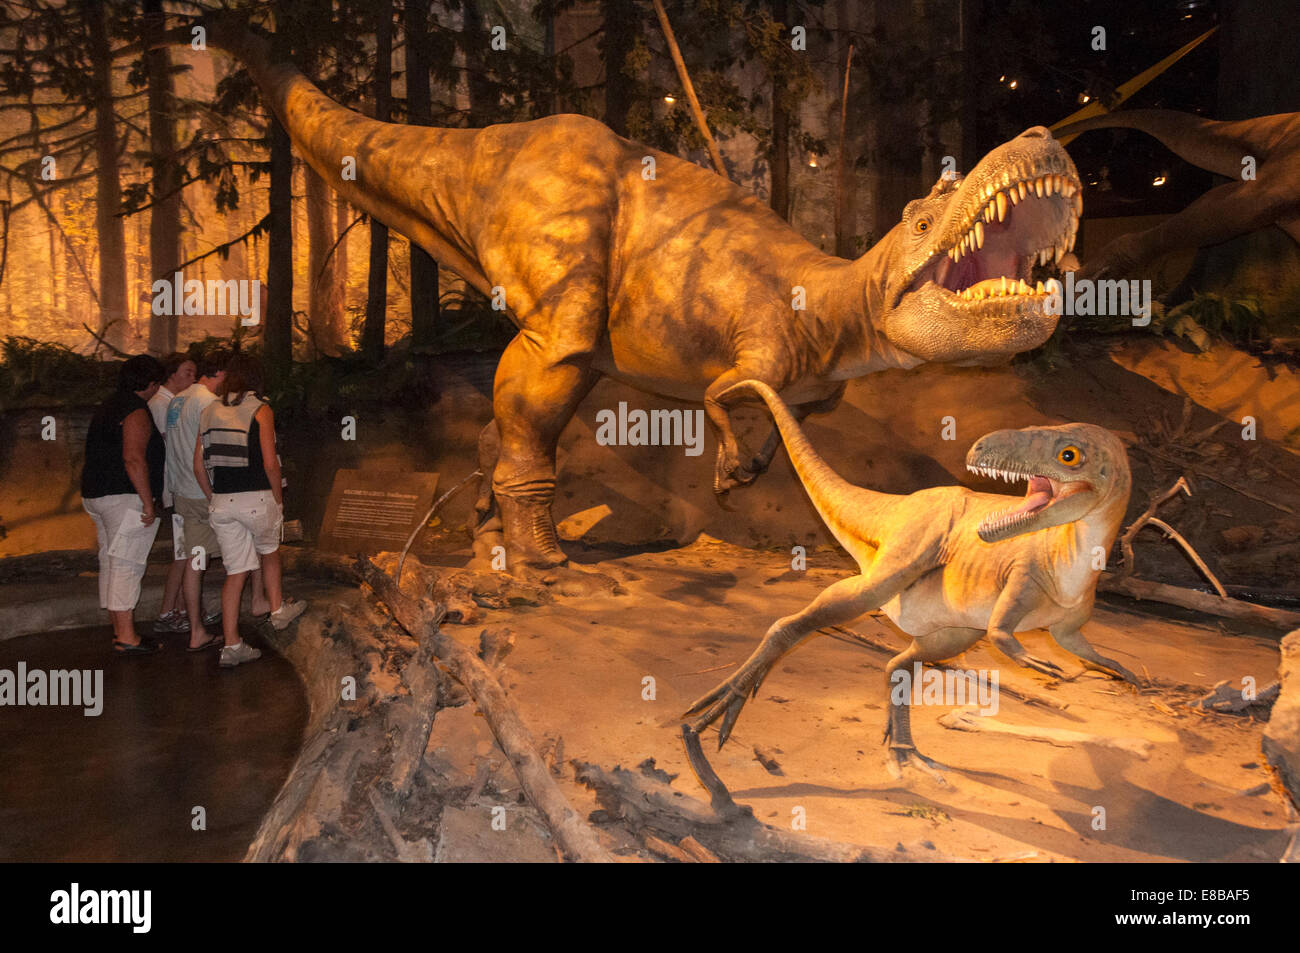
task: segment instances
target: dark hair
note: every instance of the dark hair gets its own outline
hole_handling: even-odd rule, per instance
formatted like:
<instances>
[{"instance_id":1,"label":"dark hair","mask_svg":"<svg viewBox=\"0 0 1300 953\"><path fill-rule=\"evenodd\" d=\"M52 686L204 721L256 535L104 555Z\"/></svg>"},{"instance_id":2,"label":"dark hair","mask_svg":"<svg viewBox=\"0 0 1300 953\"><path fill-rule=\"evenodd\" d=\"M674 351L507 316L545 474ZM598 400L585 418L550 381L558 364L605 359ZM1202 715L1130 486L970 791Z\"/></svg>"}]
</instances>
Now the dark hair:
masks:
<instances>
[{"instance_id":1,"label":"dark hair","mask_svg":"<svg viewBox=\"0 0 1300 953\"><path fill-rule=\"evenodd\" d=\"M162 360L164 371L164 382L176 374L184 363L194 360L189 355L183 352L176 352L169 355Z\"/></svg>"},{"instance_id":2,"label":"dark hair","mask_svg":"<svg viewBox=\"0 0 1300 953\"><path fill-rule=\"evenodd\" d=\"M136 392L147 389L151 384L165 381L165 372L163 364L155 358L145 353L128 358L119 369L118 387L119 391Z\"/></svg>"},{"instance_id":3,"label":"dark hair","mask_svg":"<svg viewBox=\"0 0 1300 953\"><path fill-rule=\"evenodd\" d=\"M230 350L223 346L214 346L206 349L196 358L196 369L198 377L213 377L225 370L232 357Z\"/></svg>"},{"instance_id":4,"label":"dark hair","mask_svg":"<svg viewBox=\"0 0 1300 953\"><path fill-rule=\"evenodd\" d=\"M223 404L230 406L238 405L246 392L251 391L259 398L263 398L263 374L260 361L252 355L239 353L234 355L226 366L226 374L218 394Z\"/></svg>"}]
</instances>

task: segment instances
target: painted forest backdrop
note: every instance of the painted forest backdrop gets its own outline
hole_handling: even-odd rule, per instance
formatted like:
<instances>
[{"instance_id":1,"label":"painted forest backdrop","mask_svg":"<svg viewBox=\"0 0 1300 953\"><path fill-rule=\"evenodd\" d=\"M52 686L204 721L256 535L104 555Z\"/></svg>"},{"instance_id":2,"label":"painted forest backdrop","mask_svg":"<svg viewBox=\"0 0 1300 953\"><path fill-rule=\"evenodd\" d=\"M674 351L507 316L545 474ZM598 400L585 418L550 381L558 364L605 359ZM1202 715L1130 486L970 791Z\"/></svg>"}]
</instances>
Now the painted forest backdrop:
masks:
<instances>
[{"instance_id":1,"label":"painted forest backdrop","mask_svg":"<svg viewBox=\"0 0 1300 953\"><path fill-rule=\"evenodd\" d=\"M398 340L427 351L489 340L509 326L449 272L343 202L297 158L238 63L218 52L173 46L143 55L130 46L213 6L235 9L275 33L280 48L339 102L372 115L413 123L472 127L575 110L602 119L615 131L706 164L708 160L649 0L281 0L277 3L68 0L4 0L0 5L0 210L5 221L0 316L3 334L65 344L83 352L169 352L205 336L230 334L229 316L151 314L151 283L158 277L261 279L270 291L263 348L274 373L296 360L355 351L374 359ZM1183 60L1131 102L1225 117L1274 111L1295 94L1296 72L1270 75L1271 102L1261 102L1256 28L1278 4L1169 0L1141 5L970 0L669 0L664 4L731 178L756 191L814 242L847 257L860 254L894 224L904 203L929 189L949 155L963 171L985 150L1034 123L1051 124L1093 99L1108 100L1118 85L1218 22L1220 37ZM1135 137L1119 156L1100 135L1072 150L1086 183L1088 216L1175 211L1210 185L1209 175L1181 164L1155 142ZM1101 57L1086 42L1094 23L1111 23L1111 45ZM493 35L504 28L505 50L494 48Z\"/></svg>"}]
</instances>

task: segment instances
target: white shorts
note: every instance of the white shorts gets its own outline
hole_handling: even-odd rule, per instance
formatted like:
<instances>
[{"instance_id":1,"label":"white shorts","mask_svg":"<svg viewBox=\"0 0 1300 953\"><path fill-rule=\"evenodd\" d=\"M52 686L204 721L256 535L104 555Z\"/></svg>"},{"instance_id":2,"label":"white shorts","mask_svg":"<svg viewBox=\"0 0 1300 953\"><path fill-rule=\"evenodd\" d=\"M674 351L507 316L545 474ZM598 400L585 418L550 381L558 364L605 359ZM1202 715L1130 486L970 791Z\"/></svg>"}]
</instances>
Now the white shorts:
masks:
<instances>
[{"instance_id":1,"label":"white shorts","mask_svg":"<svg viewBox=\"0 0 1300 953\"><path fill-rule=\"evenodd\" d=\"M231 574L252 571L260 567L259 555L274 553L280 545L282 533L282 507L277 504L271 490L216 495L212 497L209 512L209 522L217 537L226 573Z\"/></svg>"},{"instance_id":2,"label":"white shorts","mask_svg":"<svg viewBox=\"0 0 1300 953\"><path fill-rule=\"evenodd\" d=\"M147 527L141 522L142 504L137 494L118 494L83 500L83 506L95 524L98 544L99 566L99 606L110 611L134 611L139 598L149 552L158 531L160 520L156 519Z\"/></svg>"}]
</instances>

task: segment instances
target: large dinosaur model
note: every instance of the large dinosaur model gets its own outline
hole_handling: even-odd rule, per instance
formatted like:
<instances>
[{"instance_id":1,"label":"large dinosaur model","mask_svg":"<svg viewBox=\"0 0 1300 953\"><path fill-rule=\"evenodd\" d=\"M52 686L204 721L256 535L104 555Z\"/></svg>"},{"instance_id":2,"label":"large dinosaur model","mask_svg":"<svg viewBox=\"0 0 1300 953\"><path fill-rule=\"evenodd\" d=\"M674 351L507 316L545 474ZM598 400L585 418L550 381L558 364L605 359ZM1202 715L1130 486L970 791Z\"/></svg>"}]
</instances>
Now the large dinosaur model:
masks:
<instances>
[{"instance_id":1,"label":"large dinosaur model","mask_svg":"<svg viewBox=\"0 0 1300 953\"><path fill-rule=\"evenodd\" d=\"M1083 660L1085 666L1137 684L1136 676L1118 662L1099 654L1079 631L1091 614L1099 571L1096 551L1109 552L1121 524L1132 485L1125 449L1119 439L1103 428L1083 423L992 432L977 440L967 455L967 468L982 475L1029 482L1026 497L1016 506L1008 496L976 492L960 486L934 487L903 496L882 493L847 483L819 457L784 402L767 384L748 380L729 390L758 393L771 411L796 472L820 517L859 567L859 574L832 584L803 610L774 622L753 654L730 678L695 702L685 714L684 734L693 765L707 785L711 770L700 763L698 735L720 717L719 748L727 740L743 707L781 656L824 626L844 623L879 608L914 641L886 665L887 685L899 669L955 657L987 635L995 646L1020 665L1054 676L1061 671L1053 663L1028 655L1014 633L1046 627L1058 644ZM892 698L885 738L897 770L912 765L933 773L933 764L918 754L912 740L906 692Z\"/></svg>"},{"instance_id":2,"label":"large dinosaur model","mask_svg":"<svg viewBox=\"0 0 1300 953\"><path fill-rule=\"evenodd\" d=\"M1211 189L1182 210L1151 229L1117 237L1082 265L1080 277L1131 277L1146 264L1173 250L1211 245L1274 224L1300 243L1300 113L1285 113L1237 121L1216 121L1172 110L1127 110L1086 119L1058 129L1061 138L1101 128L1133 128L1151 135L1185 161L1234 180Z\"/></svg>"},{"instance_id":3,"label":"large dinosaur model","mask_svg":"<svg viewBox=\"0 0 1300 953\"><path fill-rule=\"evenodd\" d=\"M997 363L1044 343L1057 325L1041 283L1028 285L1034 264L1054 264L1072 247L1082 204L1073 162L1046 129L1037 126L993 150L964 178L943 178L875 247L854 262L832 257L812 245L749 192L694 164L621 138L596 120L574 114L471 130L431 128L378 122L332 102L292 65L272 62L268 39L227 18L208 18L208 42L244 62L305 161L351 203L409 238L481 292L504 302L520 330L500 359L494 383L494 417L479 444L492 492L480 500L480 534L492 530L498 507L510 568L557 566L565 561L552 521L557 440L580 401L602 373L661 396L702 402L719 439L714 488L719 495L755 479L781 444L775 432L753 460L744 460L722 394L741 379L758 378L788 396L798 416L835 405L848 379L879 370L937 361L971 365Z\"/></svg>"}]
</instances>

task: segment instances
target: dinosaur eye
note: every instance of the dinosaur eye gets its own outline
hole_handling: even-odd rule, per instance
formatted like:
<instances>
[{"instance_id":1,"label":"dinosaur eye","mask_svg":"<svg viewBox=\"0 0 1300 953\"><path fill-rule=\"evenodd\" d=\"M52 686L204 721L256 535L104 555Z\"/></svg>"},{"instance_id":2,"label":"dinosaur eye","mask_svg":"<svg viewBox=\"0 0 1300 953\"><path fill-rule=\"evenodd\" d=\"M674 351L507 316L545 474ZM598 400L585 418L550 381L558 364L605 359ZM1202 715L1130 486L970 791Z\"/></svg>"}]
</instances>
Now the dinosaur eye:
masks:
<instances>
[{"instance_id":1,"label":"dinosaur eye","mask_svg":"<svg viewBox=\"0 0 1300 953\"><path fill-rule=\"evenodd\" d=\"M915 231L918 233L924 233L929 229L931 222L930 217L921 217L915 224Z\"/></svg>"},{"instance_id":2,"label":"dinosaur eye","mask_svg":"<svg viewBox=\"0 0 1300 953\"><path fill-rule=\"evenodd\" d=\"M1083 462L1084 456L1082 451L1077 447L1072 444L1063 448L1058 452L1057 459L1061 464L1071 467L1077 467Z\"/></svg>"}]
</instances>

